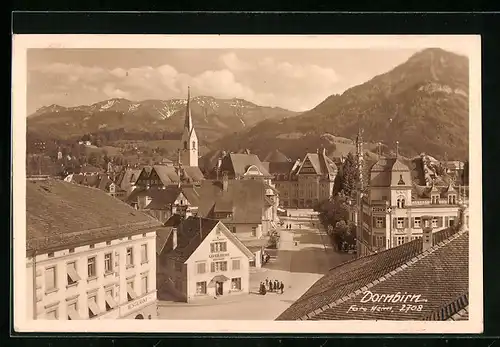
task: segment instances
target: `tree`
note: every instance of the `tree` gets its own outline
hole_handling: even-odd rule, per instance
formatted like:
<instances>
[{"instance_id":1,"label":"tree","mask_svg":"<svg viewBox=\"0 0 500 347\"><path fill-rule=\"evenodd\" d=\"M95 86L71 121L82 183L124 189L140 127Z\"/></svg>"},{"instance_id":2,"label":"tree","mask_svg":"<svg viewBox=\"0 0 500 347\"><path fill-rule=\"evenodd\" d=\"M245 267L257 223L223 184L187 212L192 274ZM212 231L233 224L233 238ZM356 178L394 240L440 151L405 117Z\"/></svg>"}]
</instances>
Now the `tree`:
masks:
<instances>
[{"instance_id":1,"label":"tree","mask_svg":"<svg viewBox=\"0 0 500 347\"><path fill-rule=\"evenodd\" d=\"M349 152L344 162L342 169L341 187L341 191L343 191L344 195L348 197L353 197L355 192L358 179L358 173L357 164L354 155L350 152Z\"/></svg>"}]
</instances>

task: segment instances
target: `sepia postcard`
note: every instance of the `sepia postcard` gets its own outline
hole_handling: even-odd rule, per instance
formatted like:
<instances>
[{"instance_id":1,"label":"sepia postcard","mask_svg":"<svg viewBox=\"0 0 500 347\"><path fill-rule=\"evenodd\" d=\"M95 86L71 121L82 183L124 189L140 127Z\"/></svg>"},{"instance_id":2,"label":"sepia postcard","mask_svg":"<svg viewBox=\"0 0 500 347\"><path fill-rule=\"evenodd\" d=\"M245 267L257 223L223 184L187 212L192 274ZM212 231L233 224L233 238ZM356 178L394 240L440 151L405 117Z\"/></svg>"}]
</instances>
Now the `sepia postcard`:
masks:
<instances>
[{"instance_id":1,"label":"sepia postcard","mask_svg":"<svg viewBox=\"0 0 500 347\"><path fill-rule=\"evenodd\" d=\"M481 37L472 35L374 36L90 35L13 35L13 271L13 325L16 332L316 333L479 333L483 332L481 133Z\"/></svg>"}]
</instances>

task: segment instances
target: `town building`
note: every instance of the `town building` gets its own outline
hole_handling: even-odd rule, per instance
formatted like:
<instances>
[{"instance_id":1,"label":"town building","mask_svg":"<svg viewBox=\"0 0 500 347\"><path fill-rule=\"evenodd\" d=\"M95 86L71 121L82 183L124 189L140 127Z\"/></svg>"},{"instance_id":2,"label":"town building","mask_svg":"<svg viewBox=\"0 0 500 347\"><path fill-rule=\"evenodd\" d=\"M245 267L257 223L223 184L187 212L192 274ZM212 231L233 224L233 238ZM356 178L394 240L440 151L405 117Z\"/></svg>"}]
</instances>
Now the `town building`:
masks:
<instances>
[{"instance_id":1,"label":"town building","mask_svg":"<svg viewBox=\"0 0 500 347\"><path fill-rule=\"evenodd\" d=\"M190 216L187 219L172 217L158 233L157 250L157 277L161 290L170 293L179 300L189 302L202 298L232 295L249 294L249 262L253 255L223 223L218 220Z\"/></svg>"},{"instance_id":2,"label":"town building","mask_svg":"<svg viewBox=\"0 0 500 347\"><path fill-rule=\"evenodd\" d=\"M162 227L161 223L97 189L73 184L58 180L47 179L34 181L28 180L26 186L26 247L27 315L33 319L73 320L78 319L153 319L157 317L156 274L156 230Z\"/></svg>"},{"instance_id":3,"label":"town building","mask_svg":"<svg viewBox=\"0 0 500 347\"><path fill-rule=\"evenodd\" d=\"M173 185L176 186L179 184L198 184L204 180L204 176L198 167L192 166L185 167L183 164L180 169L179 166L155 165L153 166L148 166L143 168L136 182L135 186L138 188L161 188Z\"/></svg>"},{"instance_id":4,"label":"town building","mask_svg":"<svg viewBox=\"0 0 500 347\"><path fill-rule=\"evenodd\" d=\"M358 182L358 192L355 201L350 201L350 220L357 225L356 245L358 256L363 256L397 246L406 243L423 236L422 225L423 216L433 216L432 223L435 231L456 225L461 209L461 203L468 203L468 191L467 187L456 186L453 180L449 180L447 186L423 186L416 183L411 167L412 163L405 159L400 157L397 149L395 157L382 157L369 167L369 171L365 170L366 165L362 160L362 146L359 145L357 154L360 176ZM426 178L421 176L421 181L425 182ZM359 144L363 139L359 138Z\"/></svg>"},{"instance_id":5,"label":"town building","mask_svg":"<svg viewBox=\"0 0 500 347\"><path fill-rule=\"evenodd\" d=\"M272 184L271 180L272 176L267 170L257 155L249 153L248 151L243 151L243 153L224 153L224 155L218 159L215 167L211 171L210 178L220 180L225 174L230 180L253 179L260 179L268 184Z\"/></svg>"},{"instance_id":6,"label":"town building","mask_svg":"<svg viewBox=\"0 0 500 347\"><path fill-rule=\"evenodd\" d=\"M201 186L198 216L215 219L222 221L229 230L253 252L254 258L251 262L251 266L261 267L263 253L269 242L269 238L276 229L279 219L277 211L279 199L276 189L261 180L230 180L227 176L223 176L222 180L216 181L207 181Z\"/></svg>"},{"instance_id":7,"label":"town building","mask_svg":"<svg viewBox=\"0 0 500 347\"><path fill-rule=\"evenodd\" d=\"M273 182L279 193L281 203L284 208L312 208L320 202L330 198L333 192L333 187L335 178L338 172L337 166L326 154L326 149L316 151L318 153L307 153L302 161L299 158L296 162L291 162L283 154L269 154L267 158L274 161L265 162L268 168L270 173L273 177Z\"/></svg>"},{"instance_id":8,"label":"town building","mask_svg":"<svg viewBox=\"0 0 500 347\"><path fill-rule=\"evenodd\" d=\"M106 174L85 175L83 174L70 174L64 178L64 181L71 183L83 185L85 186L99 189L105 192L111 196L121 199L126 196L126 191L124 190L118 185Z\"/></svg>"},{"instance_id":9,"label":"town building","mask_svg":"<svg viewBox=\"0 0 500 347\"><path fill-rule=\"evenodd\" d=\"M434 321L467 320L469 309L469 231L467 225L459 224L433 233L430 216L424 219L424 223L429 222L425 228L424 237L381 252L362 257L335 267L319 280L294 303L277 318L277 320L378 320L430 320Z\"/></svg>"},{"instance_id":10,"label":"town building","mask_svg":"<svg viewBox=\"0 0 500 347\"><path fill-rule=\"evenodd\" d=\"M133 207L149 214L159 220L160 222L165 223L172 215L177 214L185 216L196 215L198 210L199 202L199 196L195 187L191 186L169 185L169 186L146 188L139 188L132 192L126 201Z\"/></svg>"},{"instance_id":11,"label":"town building","mask_svg":"<svg viewBox=\"0 0 500 347\"><path fill-rule=\"evenodd\" d=\"M125 192L124 198L128 197L137 186L136 185L139 176L142 171L141 169L124 168L117 173L116 173L114 181L118 187Z\"/></svg>"}]
</instances>

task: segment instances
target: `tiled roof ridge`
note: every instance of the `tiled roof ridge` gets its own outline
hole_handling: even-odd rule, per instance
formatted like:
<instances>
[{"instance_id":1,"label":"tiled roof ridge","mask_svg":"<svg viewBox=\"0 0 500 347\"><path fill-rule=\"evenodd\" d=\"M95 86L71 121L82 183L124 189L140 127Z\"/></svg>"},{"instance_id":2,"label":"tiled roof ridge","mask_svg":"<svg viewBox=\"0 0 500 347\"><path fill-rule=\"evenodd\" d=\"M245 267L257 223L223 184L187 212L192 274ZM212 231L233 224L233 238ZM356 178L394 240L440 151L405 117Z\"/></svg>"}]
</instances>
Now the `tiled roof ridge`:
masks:
<instances>
[{"instance_id":1,"label":"tiled roof ridge","mask_svg":"<svg viewBox=\"0 0 500 347\"><path fill-rule=\"evenodd\" d=\"M438 308L426 316L425 316L423 320L435 320L439 317L439 320L447 320L455 316L459 313L464 310L465 307L468 307L469 303L469 294L468 290L464 293ZM442 312L448 315L446 318L440 317Z\"/></svg>"},{"instance_id":2,"label":"tiled roof ridge","mask_svg":"<svg viewBox=\"0 0 500 347\"><path fill-rule=\"evenodd\" d=\"M110 230L118 228L139 227L139 226L153 224L151 223L156 221L151 216L151 220L125 224L109 226L94 228L88 229L67 233L47 235L48 236L42 236L33 238L29 238L29 241L34 241L43 240L50 237L61 235L63 235L68 238L77 236L81 234L85 234L94 232L98 232ZM149 215L145 214L144 215L149 217ZM150 226L155 226L154 224ZM160 226L160 224L157 225Z\"/></svg>"},{"instance_id":3,"label":"tiled roof ridge","mask_svg":"<svg viewBox=\"0 0 500 347\"><path fill-rule=\"evenodd\" d=\"M454 240L469 231L467 229L463 229L453 234L448 238L438 243L427 250L420 253L401 265L395 269L375 280L367 284L362 288L356 290L345 295L341 298L301 317L297 320L307 320L319 314L344 302L361 293L362 291L372 287L375 285L388 279L431 254L450 242ZM324 292L319 292L312 296L316 296ZM393 248L386 250L387 251L393 249ZM310 299L311 297L306 299Z\"/></svg>"}]
</instances>

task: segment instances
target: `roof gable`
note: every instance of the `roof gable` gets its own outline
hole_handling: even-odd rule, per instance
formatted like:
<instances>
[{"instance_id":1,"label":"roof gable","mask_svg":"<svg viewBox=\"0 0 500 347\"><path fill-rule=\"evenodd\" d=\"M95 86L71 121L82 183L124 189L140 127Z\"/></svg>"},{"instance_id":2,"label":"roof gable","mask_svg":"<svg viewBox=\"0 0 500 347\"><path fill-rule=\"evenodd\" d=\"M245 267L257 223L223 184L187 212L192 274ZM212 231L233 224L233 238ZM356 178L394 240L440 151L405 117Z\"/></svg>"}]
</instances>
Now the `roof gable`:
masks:
<instances>
[{"instance_id":1,"label":"roof gable","mask_svg":"<svg viewBox=\"0 0 500 347\"><path fill-rule=\"evenodd\" d=\"M297 174L321 174L321 170L319 161L318 156L317 154L308 153L305 158L300 167L298 170Z\"/></svg>"},{"instance_id":2,"label":"roof gable","mask_svg":"<svg viewBox=\"0 0 500 347\"><path fill-rule=\"evenodd\" d=\"M228 229L222 222L218 222L211 231L207 234L203 240L193 252L186 260L185 263L189 262L191 258L192 259L198 259L199 254L202 253L206 254L206 249L210 249L210 243L217 241L223 241L225 237L225 239L233 244L242 256L249 258L253 258L252 252L246 247L243 244L235 235L231 233ZM216 235L218 231L220 234Z\"/></svg>"}]
</instances>

